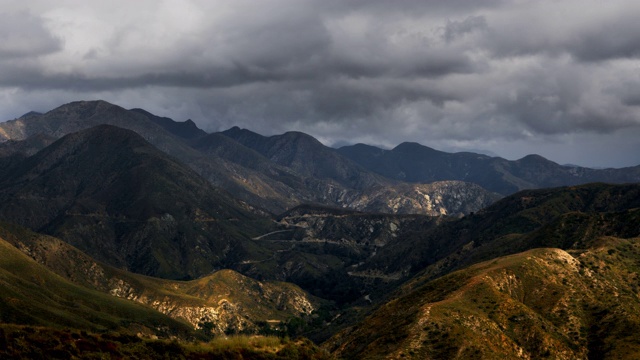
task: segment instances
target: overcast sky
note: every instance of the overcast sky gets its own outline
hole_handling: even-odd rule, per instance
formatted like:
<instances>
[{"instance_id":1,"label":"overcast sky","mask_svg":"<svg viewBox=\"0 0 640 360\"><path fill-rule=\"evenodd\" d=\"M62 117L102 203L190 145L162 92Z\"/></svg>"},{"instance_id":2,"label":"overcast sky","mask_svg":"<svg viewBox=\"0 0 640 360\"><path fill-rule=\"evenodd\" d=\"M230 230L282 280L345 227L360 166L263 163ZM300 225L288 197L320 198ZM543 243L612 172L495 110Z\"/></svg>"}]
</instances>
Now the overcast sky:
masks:
<instances>
[{"instance_id":1,"label":"overcast sky","mask_svg":"<svg viewBox=\"0 0 640 360\"><path fill-rule=\"evenodd\" d=\"M103 99L126 108L138 107L182 122L190 118L207 131L223 130L236 125L267 135L293 130L307 132L330 146L361 142L390 148L404 141L413 141L445 151L476 150L489 151L512 160L534 152L560 163L620 167L640 164L640 0L510 0L402 0L330 0L128 1L0 0L0 120L11 120L30 110L45 112L69 101Z\"/></svg>"}]
</instances>

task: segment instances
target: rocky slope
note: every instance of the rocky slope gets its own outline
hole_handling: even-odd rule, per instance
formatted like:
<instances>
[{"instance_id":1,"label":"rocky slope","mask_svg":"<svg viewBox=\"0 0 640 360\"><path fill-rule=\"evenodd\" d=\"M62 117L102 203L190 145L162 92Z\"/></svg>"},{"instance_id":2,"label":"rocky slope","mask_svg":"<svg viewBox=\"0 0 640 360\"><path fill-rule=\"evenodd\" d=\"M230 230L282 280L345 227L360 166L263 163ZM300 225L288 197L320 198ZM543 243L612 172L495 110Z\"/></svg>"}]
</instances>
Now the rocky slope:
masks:
<instances>
[{"instance_id":1,"label":"rocky slope","mask_svg":"<svg viewBox=\"0 0 640 360\"><path fill-rule=\"evenodd\" d=\"M392 186L370 188L359 192L353 192L346 196L342 203L343 207L366 212L394 214L421 214L433 216L450 215L456 215L460 216L477 211L492 204L501 198L499 194L491 193L475 184L458 181L440 181L427 184L404 184Z\"/></svg>"}]
</instances>

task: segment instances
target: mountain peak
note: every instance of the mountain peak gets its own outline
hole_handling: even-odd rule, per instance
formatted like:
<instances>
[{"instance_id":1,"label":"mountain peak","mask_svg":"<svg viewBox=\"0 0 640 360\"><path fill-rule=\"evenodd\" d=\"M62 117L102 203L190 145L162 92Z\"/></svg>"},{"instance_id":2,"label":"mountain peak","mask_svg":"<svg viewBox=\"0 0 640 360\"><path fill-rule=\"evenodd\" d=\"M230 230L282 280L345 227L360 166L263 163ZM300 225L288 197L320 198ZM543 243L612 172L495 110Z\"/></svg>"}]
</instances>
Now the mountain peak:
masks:
<instances>
[{"instance_id":1,"label":"mountain peak","mask_svg":"<svg viewBox=\"0 0 640 360\"><path fill-rule=\"evenodd\" d=\"M123 112L127 110L117 105L115 105L103 100L93 100L87 101L83 100L81 101L75 101L60 106L46 113L45 115L54 115L71 118L84 119L89 118L95 115L102 116L105 114L112 114L118 112Z\"/></svg>"},{"instance_id":2,"label":"mountain peak","mask_svg":"<svg viewBox=\"0 0 640 360\"><path fill-rule=\"evenodd\" d=\"M437 153L443 153L443 152L415 142L403 142L391 150L395 152L405 153L409 152L412 153L419 152L423 154L428 153L436 154Z\"/></svg>"},{"instance_id":3,"label":"mountain peak","mask_svg":"<svg viewBox=\"0 0 640 360\"><path fill-rule=\"evenodd\" d=\"M542 156L537 154L529 154L518 160L517 161L517 162L531 164L541 164L554 163L550 160L549 160Z\"/></svg>"},{"instance_id":4,"label":"mountain peak","mask_svg":"<svg viewBox=\"0 0 640 360\"><path fill-rule=\"evenodd\" d=\"M286 139L288 139L294 141L304 141L315 144L322 145L322 144L319 140L312 136L302 132L296 131L290 131L281 135L277 135L273 137L280 137Z\"/></svg>"},{"instance_id":5,"label":"mountain peak","mask_svg":"<svg viewBox=\"0 0 640 360\"><path fill-rule=\"evenodd\" d=\"M75 101L64 104L58 107L57 109L64 108L99 108L97 107L104 108L112 107L117 108L121 108L120 106L112 104L104 100L78 100L80 101Z\"/></svg>"},{"instance_id":6,"label":"mountain peak","mask_svg":"<svg viewBox=\"0 0 640 360\"><path fill-rule=\"evenodd\" d=\"M129 111L144 115L148 119L161 127L170 133L187 140L192 140L201 138L207 135L205 131L197 127L197 125L190 119L183 122L179 122L167 117L161 117L153 114L146 110L138 108L134 108Z\"/></svg>"},{"instance_id":7,"label":"mountain peak","mask_svg":"<svg viewBox=\"0 0 640 360\"><path fill-rule=\"evenodd\" d=\"M20 119L25 119L35 117L42 115L42 113L34 111L30 111L17 118Z\"/></svg>"},{"instance_id":8,"label":"mountain peak","mask_svg":"<svg viewBox=\"0 0 640 360\"><path fill-rule=\"evenodd\" d=\"M262 136L250 130L243 128L238 127L240 126L234 126L230 128L230 129L222 131L221 133L229 137L233 138L237 136L244 135L257 135Z\"/></svg>"}]
</instances>

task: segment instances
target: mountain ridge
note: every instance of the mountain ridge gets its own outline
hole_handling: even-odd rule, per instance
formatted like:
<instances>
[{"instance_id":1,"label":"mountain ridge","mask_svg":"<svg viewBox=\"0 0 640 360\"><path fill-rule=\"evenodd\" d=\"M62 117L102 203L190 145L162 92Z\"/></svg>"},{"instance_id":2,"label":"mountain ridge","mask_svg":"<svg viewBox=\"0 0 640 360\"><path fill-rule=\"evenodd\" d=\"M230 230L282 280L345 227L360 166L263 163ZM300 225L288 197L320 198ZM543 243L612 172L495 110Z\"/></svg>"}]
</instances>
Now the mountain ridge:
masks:
<instances>
[{"instance_id":1,"label":"mountain ridge","mask_svg":"<svg viewBox=\"0 0 640 360\"><path fill-rule=\"evenodd\" d=\"M429 182L443 180L460 180L475 183L491 191L506 195L527 189L575 185L600 181L617 183L640 182L640 166L617 169L593 169L582 167L562 166L539 155L531 154L517 160L511 161L502 158L467 152L451 153L442 152L417 143L402 143L390 151L362 144L340 147L337 151L372 171L389 178L411 182Z\"/></svg>"},{"instance_id":2,"label":"mountain ridge","mask_svg":"<svg viewBox=\"0 0 640 360\"><path fill-rule=\"evenodd\" d=\"M165 117L157 116L141 109L128 110L104 101L77 101L60 106L43 114L36 113L0 124L0 139L24 140L38 134L56 139L64 135L102 124L109 124L135 131L155 146L189 166L217 187L223 188L254 207L257 212L267 211L276 214L303 203L315 203L333 206L350 206L349 201L372 187L397 185L398 181L390 180L369 171L322 144L316 139L304 133L294 132L268 137L235 127L221 133L206 134L191 121L177 122ZM31 154L48 144L32 141ZM18 145L12 145L5 141L3 147L17 153ZM391 189L383 193L389 196L401 195L398 190ZM413 211L430 214L428 209L414 206ZM408 199L389 199L384 201L408 202ZM222 141L221 135L232 141Z\"/></svg>"}]
</instances>

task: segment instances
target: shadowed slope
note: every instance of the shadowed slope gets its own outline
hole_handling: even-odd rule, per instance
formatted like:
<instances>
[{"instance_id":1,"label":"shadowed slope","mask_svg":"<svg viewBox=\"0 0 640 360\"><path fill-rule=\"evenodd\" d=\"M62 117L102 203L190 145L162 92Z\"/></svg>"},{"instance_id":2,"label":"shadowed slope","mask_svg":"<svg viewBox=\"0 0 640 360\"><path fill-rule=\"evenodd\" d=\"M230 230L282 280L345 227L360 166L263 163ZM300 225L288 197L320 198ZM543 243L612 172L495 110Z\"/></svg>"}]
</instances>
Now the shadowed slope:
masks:
<instances>
[{"instance_id":1,"label":"shadowed slope","mask_svg":"<svg viewBox=\"0 0 640 360\"><path fill-rule=\"evenodd\" d=\"M224 193L215 189L193 171L173 160L152 146L134 132L106 125L66 136L37 154L14 166L6 177L0 180L0 215L3 219L23 225L35 230L58 236L100 260L141 273L171 278L196 277L222 267L242 254L241 240L262 232L267 222L251 214Z\"/></svg>"}]
</instances>

